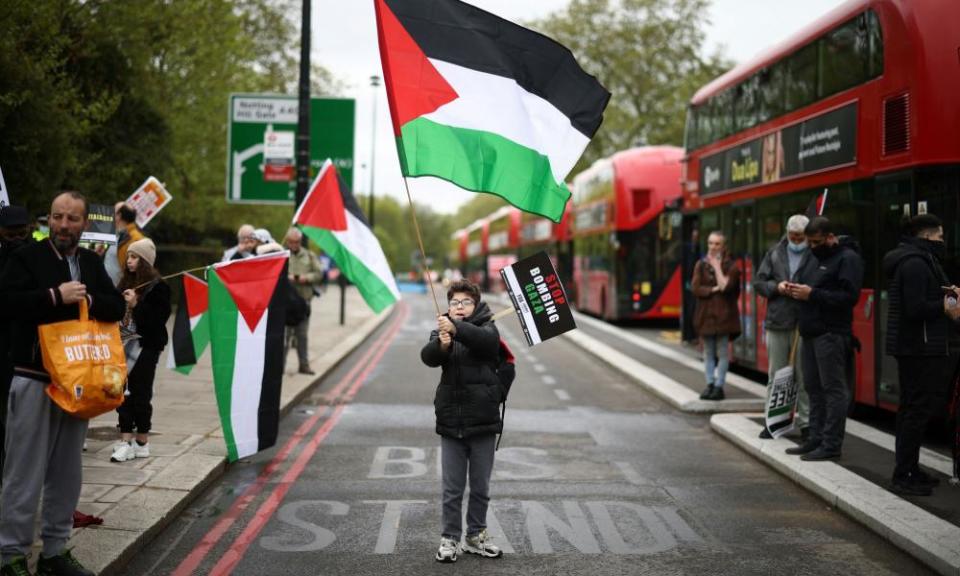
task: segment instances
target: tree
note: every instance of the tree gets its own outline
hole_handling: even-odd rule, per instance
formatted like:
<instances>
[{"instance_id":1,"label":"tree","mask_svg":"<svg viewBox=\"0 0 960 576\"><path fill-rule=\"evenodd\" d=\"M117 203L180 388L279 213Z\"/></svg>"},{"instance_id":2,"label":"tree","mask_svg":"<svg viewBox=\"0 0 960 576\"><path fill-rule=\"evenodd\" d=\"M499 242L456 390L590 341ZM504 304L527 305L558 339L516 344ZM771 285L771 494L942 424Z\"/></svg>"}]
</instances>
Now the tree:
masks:
<instances>
[{"instance_id":1,"label":"tree","mask_svg":"<svg viewBox=\"0 0 960 576\"><path fill-rule=\"evenodd\" d=\"M149 174L157 177L168 186L175 199L150 225L149 234L162 243L192 244L229 242L239 222L250 221L280 234L290 222L292 208L226 205L224 200L226 119L230 92L292 92L296 84L299 37L292 0L7 0L0 14L0 165L14 201L26 205L35 213L47 209L51 194L64 186L80 190L96 202L110 203L128 196ZM313 87L318 93L333 94L341 87L324 68L313 65Z\"/></svg>"},{"instance_id":2,"label":"tree","mask_svg":"<svg viewBox=\"0 0 960 576\"><path fill-rule=\"evenodd\" d=\"M709 0L572 0L567 8L530 25L570 48L584 69L595 75L612 94L602 126L573 172L577 173L597 159L636 145L663 144L682 145L687 103L697 89L732 65L718 54L703 56Z\"/></svg>"},{"instance_id":3,"label":"tree","mask_svg":"<svg viewBox=\"0 0 960 576\"><path fill-rule=\"evenodd\" d=\"M390 196L377 196L375 200L376 206L376 218L374 231L383 248L392 270L397 274L415 269L421 262L420 251L410 213L409 203L402 203ZM452 229L449 216L436 213L430 207L415 203L417 217L421 232L427 257L438 265L442 263L448 247L448 242Z\"/></svg>"},{"instance_id":4,"label":"tree","mask_svg":"<svg viewBox=\"0 0 960 576\"><path fill-rule=\"evenodd\" d=\"M506 201L497 196L491 194L477 193L466 203L460 207L452 219L452 229L455 230L467 226L476 220L489 215L504 206L509 205Z\"/></svg>"}]
</instances>

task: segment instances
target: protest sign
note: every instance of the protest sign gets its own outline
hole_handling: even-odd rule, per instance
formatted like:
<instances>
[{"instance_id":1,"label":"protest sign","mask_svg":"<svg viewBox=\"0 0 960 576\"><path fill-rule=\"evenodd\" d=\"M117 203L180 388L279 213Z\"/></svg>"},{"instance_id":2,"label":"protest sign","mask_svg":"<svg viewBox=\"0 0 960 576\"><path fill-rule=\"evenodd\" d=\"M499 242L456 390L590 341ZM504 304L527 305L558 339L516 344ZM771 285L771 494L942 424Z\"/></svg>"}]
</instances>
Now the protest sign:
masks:
<instances>
[{"instance_id":1,"label":"protest sign","mask_svg":"<svg viewBox=\"0 0 960 576\"><path fill-rule=\"evenodd\" d=\"M9 194L3 177L2 170L0 170L0 208L10 205Z\"/></svg>"},{"instance_id":2,"label":"protest sign","mask_svg":"<svg viewBox=\"0 0 960 576\"><path fill-rule=\"evenodd\" d=\"M172 200L172 196L155 177L150 176L125 202L137 211L137 216L136 223L141 229L145 227L150 220L164 207Z\"/></svg>"},{"instance_id":3,"label":"protest sign","mask_svg":"<svg viewBox=\"0 0 960 576\"><path fill-rule=\"evenodd\" d=\"M795 378L794 367L789 365L776 371L769 396L770 400L766 408L766 426L773 437L777 438L791 431L794 427L798 394L798 383Z\"/></svg>"},{"instance_id":4,"label":"protest sign","mask_svg":"<svg viewBox=\"0 0 960 576\"><path fill-rule=\"evenodd\" d=\"M565 293L551 260L545 252L541 252L503 268L500 272L519 318L529 347L574 329L576 325Z\"/></svg>"},{"instance_id":5,"label":"protest sign","mask_svg":"<svg viewBox=\"0 0 960 576\"><path fill-rule=\"evenodd\" d=\"M799 390L799 383L795 376L795 365L800 337L796 331L792 336L793 342L786 367L777 370L774 374L773 381L770 385L771 389L768 395L769 400L765 410L765 420L766 428L774 438L778 438L794 429Z\"/></svg>"},{"instance_id":6,"label":"protest sign","mask_svg":"<svg viewBox=\"0 0 960 576\"><path fill-rule=\"evenodd\" d=\"M117 239L114 216L114 207L109 205L95 204L90 204L89 209L88 221L89 223L87 229L81 234L81 242L85 242L91 244L117 244Z\"/></svg>"}]
</instances>

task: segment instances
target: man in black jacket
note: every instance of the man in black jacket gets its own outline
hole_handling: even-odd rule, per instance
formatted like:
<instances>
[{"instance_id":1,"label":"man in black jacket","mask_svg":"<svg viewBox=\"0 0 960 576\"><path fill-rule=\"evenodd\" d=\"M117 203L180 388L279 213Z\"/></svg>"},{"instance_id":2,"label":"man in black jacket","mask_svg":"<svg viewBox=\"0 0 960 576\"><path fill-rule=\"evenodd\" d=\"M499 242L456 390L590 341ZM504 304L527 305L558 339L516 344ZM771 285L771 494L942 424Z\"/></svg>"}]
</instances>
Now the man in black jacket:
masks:
<instances>
[{"instance_id":1,"label":"man in black jacket","mask_svg":"<svg viewBox=\"0 0 960 576\"><path fill-rule=\"evenodd\" d=\"M1 273L12 253L30 241L29 212L21 206L5 206L0 211L0 271ZM13 367L8 354L12 340L11 325L10 319L5 318L0 321L0 470L2 470L5 453L5 436L4 432L10 384L13 376Z\"/></svg>"},{"instance_id":2,"label":"man in black jacket","mask_svg":"<svg viewBox=\"0 0 960 576\"><path fill-rule=\"evenodd\" d=\"M787 454L801 454L803 460L813 461L839 458L841 454L849 396L846 368L851 350L853 309L859 300L864 268L857 243L849 237L839 237L834 234L831 221L819 215L811 220L804 231L813 256L799 272L799 283L789 283L786 288L790 296L800 301L799 331L802 338L802 361L804 380L810 403L809 437L802 445L787 450Z\"/></svg>"},{"instance_id":3,"label":"man in black jacket","mask_svg":"<svg viewBox=\"0 0 960 576\"><path fill-rule=\"evenodd\" d=\"M767 305L764 326L765 341L768 354L768 377L766 401L768 405L776 372L789 364L791 351L795 339L800 337L796 335L800 305L798 301L790 297L787 290L788 283L795 281L804 265L811 257L804 232L809 220L805 215L795 214L787 220L787 235L766 254L758 270L753 284L755 292L767 299ZM803 383L801 362L795 361L795 381L798 387L798 406L795 423L803 432L807 430L809 415L809 402ZM771 431L764 427L760 434L761 439L772 439ZM796 359L801 353L798 342Z\"/></svg>"},{"instance_id":4,"label":"man in black jacket","mask_svg":"<svg viewBox=\"0 0 960 576\"><path fill-rule=\"evenodd\" d=\"M949 318L952 311L941 288L952 285L941 266L946 250L941 221L935 215L917 215L905 225L905 234L898 247L887 254L883 263L885 275L889 280L888 332L886 338L886 352L897 359L900 394L896 432L896 461L892 481L892 490L902 495L929 496L938 481L919 469L919 454L924 433L938 406L943 405L954 368L949 344L951 333L955 328Z\"/></svg>"},{"instance_id":5,"label":"man in black jacket","mask_svg":"<svg viewBox=\"0 0 960 576\"><path fill-rule=\"evenodd\" d=\"M50 238L14 251L0 278L0 306L6 319L12 319L14 336L11 352L15 375L11 384L6 432L8 437L30 438L29 442L9 443L0 504L0 553L2 557L0 576L27 574L26 558L33 544L35 518L42 491L44 504L41 529L43 547L37 567L39 575L89 575L93 573L81 566L65 547L73 526L73 514L80 495L82 470L81 453L88 422L65 413L48 398L44 389L50 378L44 368L38 340L37 326L79 318L79 301L87 299L90 316L102 321L118 321L123 317L125 305L96 253L78 247L80 236L87 224L87 201L80 193L64 191L53 200L49 214Z\"/></svg>"},{"instance_id":6,"label":"man in black jacket","mask_svg":"<svg viewBox=\"0 0 960 576\"><path fill-rule=\"evenodd\" d=\"M467 532L462 551L490 558L499 557L503 552L488 540L486 532L486 517L489 500L489 483L494 462L495 436L502 428L499 406L506 393L496 372L500 348L499 334L488 306L480 300L479 288L465 279L451 284L448 290L448 313L438 317L438 329L431 333L430 340L421 350L421 358L426 366L443 368L435 399L436 431L441 437L442 483L442 529L440 546L435 558L438 562L455 562L461 549L462 523L462 502L469 470L470 493L467 517Z\"/></svg>"}]
</instances>

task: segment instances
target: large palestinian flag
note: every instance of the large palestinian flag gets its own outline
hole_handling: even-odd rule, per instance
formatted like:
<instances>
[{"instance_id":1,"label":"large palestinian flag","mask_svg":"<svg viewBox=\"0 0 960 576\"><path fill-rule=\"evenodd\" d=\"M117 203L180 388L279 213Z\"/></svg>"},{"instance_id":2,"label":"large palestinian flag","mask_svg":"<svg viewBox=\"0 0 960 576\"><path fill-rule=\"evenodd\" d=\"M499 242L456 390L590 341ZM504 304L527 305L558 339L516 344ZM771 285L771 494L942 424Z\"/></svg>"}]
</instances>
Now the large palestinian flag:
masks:
<instances>
[{"instance_id":1,"label":"large palestinian flag","mask_svg":"<svg viewBox=\"0 0 960 576\"><path fill-rule=\"evenodd\" d=\"M188 375L210 342L208 308L208 290L207 283L189 274L183 274L182 279L181 299L175 318L167 364L169 368Z\"/></svg>"},{"instance_id":2,"label":"large palestinian flag","mask_svg":"<svg viewBox=\"0 0 960 576\"><path fill-rule=\"evenodd\" d=\"M272 446L277 438L284 353L284 336L286 304L287 251L218 264L208 268L210 337L215 391L230 462Z\"/></svg>"},{"instance_id":3,"label":"large palestinian flag","mask_svg":"<svg viewBox=\"0 0 960 576\"><path fill-rule=\"evenodd\" d=\"M369 306L378 313L401 298L400 294L382 248L361 211L355 199L329 159L324 163L292 221L331 258L335 261L340 270L357 288Z\"/></svg>"},{"instance_id":4,"label":"large palestinian flag","mask_svg":"<svg viewBox=\"0 0 960 576\"><path fill-rule=\"evenodd\" d=\"M549 38L457 0L375 0L381 57L403 176L435 176L467 190L496 194L524 211L540 214L559 223L570 193L563 181L599 127L610 95L596 79L581 69L568 49Z\"/></svg>"}]
</instances>

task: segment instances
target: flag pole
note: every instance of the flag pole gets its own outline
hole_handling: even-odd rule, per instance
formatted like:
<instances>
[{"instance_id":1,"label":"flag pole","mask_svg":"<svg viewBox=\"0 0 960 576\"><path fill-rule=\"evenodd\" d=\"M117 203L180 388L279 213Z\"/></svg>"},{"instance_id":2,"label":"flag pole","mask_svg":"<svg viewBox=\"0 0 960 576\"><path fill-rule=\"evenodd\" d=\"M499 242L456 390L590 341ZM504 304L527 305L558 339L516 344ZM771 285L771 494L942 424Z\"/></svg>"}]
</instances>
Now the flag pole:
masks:
<instances>
[{"instance_id":1,"label":"flag pole","mask_svg":"<svg viewBox=\"0 0 960 576\"><path fill-rule=\"evenodd\" d=\"M413 223L427 278L429 289L435 305L435 309L438 317L441 313L439 305L432 280L432 274L428 264L419 225L416 217L414 203L413 203L406 177L403 177L403 180L409 205Z\"/></svg>"}]
</instances>

